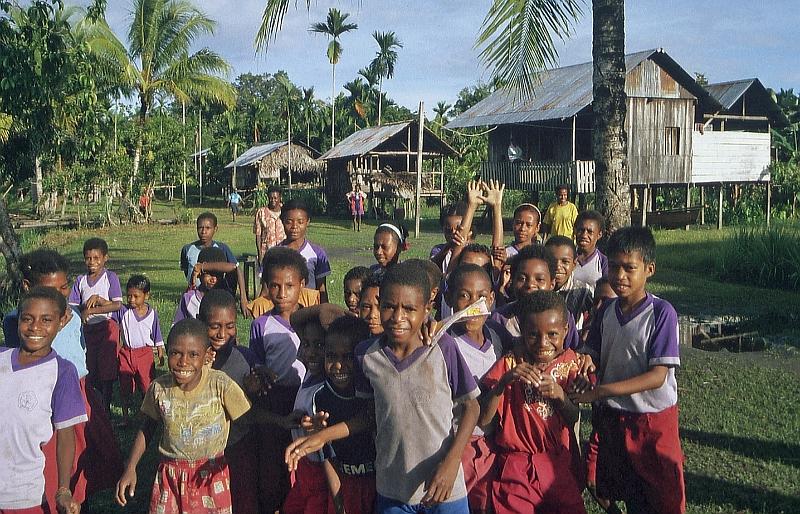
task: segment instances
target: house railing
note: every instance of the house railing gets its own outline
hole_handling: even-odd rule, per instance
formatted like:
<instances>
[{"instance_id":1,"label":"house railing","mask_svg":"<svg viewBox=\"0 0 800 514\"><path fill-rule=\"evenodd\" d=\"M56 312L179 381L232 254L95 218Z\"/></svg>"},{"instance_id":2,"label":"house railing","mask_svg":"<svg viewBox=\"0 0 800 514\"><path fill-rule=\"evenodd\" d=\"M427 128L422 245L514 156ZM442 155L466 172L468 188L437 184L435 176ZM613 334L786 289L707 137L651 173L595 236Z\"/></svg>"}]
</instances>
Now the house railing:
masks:
<instances>
[{"instance_id":1,"label":"house railing","mask_svg":"<svg viewBox=\"0 0 800 514\"><path fill-rule=\"evenodd\" d=\"M594 161L549 162L545 161L533 162L518 161L516 162L483 162L481 166L481 177L487 180L493 179L504 183L508 189L531 190L553 190L557 185L564 184L569 185L572 191L579 193L589 193L594 192Z\"/></svg>"}]
</instances>

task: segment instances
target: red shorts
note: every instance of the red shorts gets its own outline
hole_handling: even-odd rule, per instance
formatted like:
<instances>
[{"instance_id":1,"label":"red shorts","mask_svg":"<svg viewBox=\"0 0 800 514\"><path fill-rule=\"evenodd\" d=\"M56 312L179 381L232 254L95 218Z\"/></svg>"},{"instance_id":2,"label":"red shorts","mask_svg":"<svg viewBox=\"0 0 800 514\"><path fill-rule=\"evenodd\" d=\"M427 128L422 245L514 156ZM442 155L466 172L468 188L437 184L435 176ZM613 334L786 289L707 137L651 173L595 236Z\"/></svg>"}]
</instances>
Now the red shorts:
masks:
<instances>
[{"instance_id":1,"label":"red shorts","mask_svg":"<svg viewBox=\"0 0 800 514\"><path fill-rule=\"evenodd\" d=\"M571 451L565 449L544 453L532 454L520 452L500 453L497 457L498 473L497 478L492 487L492 504L496 514L514 514L521 513L582 514L586 513L581 491L571 469L573 459Z\"/></svg>"},{"instance_id":2,"label":"red shorts","mask_svg":"<svg viewBox=\"0 0 800 514\"><path fill-rule=\"evenodd\" d=\"M490 502L491 485L495 475L495 468L496 452L490 448L485 437L472 435L462 454L462 465L468 496L469 505L472 512L483 512L488 511Z\"/></svg>"},{"instance_id":3,"label":"red shorts","mask_svg":"<svg viewBox=\"0 0 800 514\"><path fill-rule=\"evenodd\" d=\"M648 512L677 514L685 512L685 489L683 473L683 456L679 438L677 405L656 413L632 413L601 407L597 412L599 444L597 462L597 494L603 498L638 503L646 500Z\"/></svg>"},{"instance_id":4,"label":"red shorts","mask_svg":"<svg viewBox=\"0 0 800 514\"><path fill-rule=\"evenodd\" d=\"M229 474L227 464L223 455L213 458L195 461L190 461L162 458L157 470L150 503L150 514L232 514L232 507Z\"/></svg>"},{"instance_id":5,"label":"red shorts","mask_svg":"<svg viewBox=\"0 0 800 514\"><path fill-rule=\"evenodd\" d=\"M228 463L233 511L235 513L258 513L258 456L254 448L252 436L249 432L241 440L225 449L225 456Z\"/></svg>"},{"instance_id":6,"label":"red shorts","mask_svg":"<svg viewBox=\"0 0 800 514\"><path fill-rule=\"evenodd\" d=\"M368 514L372 514L374 510L376 498L376 491L375 478L374 474L370 475L353 476L342 474L340 471L339 475L341 484L340 493L347 513ZM336 512L332 497L328 494L329 499L328 514L335 514Z\"/></svg>"},{"instance_id":7,"label":"red shorts","mask_svg":"<svg viewBox=\"0 0 800 514\"><path fill-rule=\"evenodd\" d=\"M295 481L288 494L281 510L282 514L318 514L326 512L329 501L329 489L322 463L312 462L304 458L299 461L295 476Z\"/></svg>"},{"instance_id":8,"label":"red shorts","mask_svg":"<svg viewBox=\"0 0 800 514\"><path fill-rule=\"evenodd\" d=\"M143 393L147 391L151 382L155 376L155 367L152 348L148 346L134 349L123 346L119 351L119 373L120 391L122 395L129 396L137 390Z\"/></svg>"},{"instance_id":9,"label":"red shorts","mask_svg":"<svg viewBox=\"0 0 800 514\"><path fill-rule=\"evenodd\" d=\"M591 421L592 429L587 443L585 455L586 473L586 481L590 484L596 484L596 472L597 458L599 443L599 436L597 430L597 409L593 404Z\"/></svg>"},{"instance_id":10,"label":"red shorts","mask_svg":"<svg viewBox=\"0 0 800 514\"><path fill-rule=\"evenodd\" d=\"M91 381L108 381L117 379L118 365L118 354L119 328L116 322L110 319L97 323L84 325L84 334L86 345L86 355L88 374Z\"/></svg>"}]
</instances>

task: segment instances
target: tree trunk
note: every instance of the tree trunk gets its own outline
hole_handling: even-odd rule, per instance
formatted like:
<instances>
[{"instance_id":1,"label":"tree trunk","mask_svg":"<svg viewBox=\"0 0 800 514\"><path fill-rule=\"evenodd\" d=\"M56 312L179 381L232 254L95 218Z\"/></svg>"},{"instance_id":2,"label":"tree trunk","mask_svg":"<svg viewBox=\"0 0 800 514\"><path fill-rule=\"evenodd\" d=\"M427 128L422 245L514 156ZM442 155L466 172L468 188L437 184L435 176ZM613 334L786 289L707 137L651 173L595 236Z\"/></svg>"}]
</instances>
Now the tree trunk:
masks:
<instances>
[{"instance_id":1,"label":"tree trunk","mask_svg":"<svg viewBox=\"0 0 800 514\"><path fill-rule=\"evenodd\" d=\"M335 64L332 64L332 102L331 106L332 110L331 115L331 148L335 147L335 102L336 98L335 91Z\"/></svg>"},{"instance_id":2,"label":"tree trunk","mask_svg":"<svg viewBox=\"0 0 800 514\"><path fill-rule=\"evenodd\" d=\"M378 107L378 111L377 124L379 126L381 126L382 118L382 84L383 78L381 77L379 81Z\"/></svg>"},{"instance_id":3,"label":"tree trunk","mask_svg":"<svg viewBox=\"0 0 800 514\"><path fill-rule=\"evenodd\" d=\"M34 180L32 181L31 194L31 199L35 210L42 197L43 193L43 178L40 158L39 158L38 154L34 156Z\"/></svg>"},{"instance_id":4,"label":"tree trunk","mask_svg":"<svg viewBox=\"0 0 800 514\"><path fill-rule=\"evenodd\" d=\"M606 226L609 233L630 224L630 174L627 164L627 136L625 128L626 110L625 77L626 73L625 50L624 0L593 0L593 106L594 116L592 138L593 157L595 162L596 205L607 221Z\"/></svg>"},{"instance_id":5,"label":"tree trunk","mask_svg":"<svg viewBox=\"0 0 800 514\"><path fill-rule=\"evenodd\" d=\"M5 299L15 298L18 293L21 289L22 275L20 271L19 262L22 255L19 239L14 230L8 213L6 204L2 197L0 199L0 251L5 259L7 275L4 280L0 285L0 293Z\"/></svg>"}]
</instances>

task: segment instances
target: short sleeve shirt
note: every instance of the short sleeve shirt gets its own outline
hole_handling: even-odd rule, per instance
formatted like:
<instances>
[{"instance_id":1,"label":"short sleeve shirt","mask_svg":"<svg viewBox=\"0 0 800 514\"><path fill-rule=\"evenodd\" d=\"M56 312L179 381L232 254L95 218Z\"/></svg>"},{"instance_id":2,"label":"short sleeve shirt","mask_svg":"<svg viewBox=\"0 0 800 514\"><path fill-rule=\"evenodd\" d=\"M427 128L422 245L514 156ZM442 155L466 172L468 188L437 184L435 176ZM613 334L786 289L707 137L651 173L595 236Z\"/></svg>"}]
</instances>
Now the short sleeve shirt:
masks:
<instances>
[{"instance_id":1,"label":"short sleeve shirt","mask_svg":"<svg viewBox=\"0 0 800 514\"><path fill-rule=\"evenodd\" d=\"M0 348L0 410L3 414L3 426L0 432L0 462L6 478L0 482L0 509L23 509L41 506L44 493L44 469L45 459L41 447L51 439L54 430L65 429L86 421L87 417L76 370L72 364L52 351L46 356L30 364L22 365L19 360L19 349Z\"/></svg>"},{"instance_id":2,"label":"short sleeve shirt","mask_svg":"<svg viewBox=\"0 0 800 514\"><path fill-rule=\"evenodd\" d=\"M443 273L446 273L450 260L452 256L452 251L448 248L446 243L442 243L432 247L429 258L432 259L438 255L443 251L447 250L447 254L444 257L441 268Z\"/></svg>"},{"instance_id":3,"label":"short sleeve shirt","mask_svg":"<svg viewBox=\"0 0 800 514\"><path fill-rule=\"evenodd\" d=\"M578 214L577 208L573 202L567 202L564 206L560 205L556 202L552 202L548 207L543 219L543 223L549 226L551 235L559 235L571 238L573 237L574 224L577 218Z\"/></svg>"},{"instance_id":4,"label":"short sleeve shirt","mask_svg":"<svg viewBox=\"0 0 800 514\"><path fill-rule=\"evenodd\" d=\"M187 282L191 277L194 267L197 263L198 257L203 247L199 240L194 242L184 245L181 251L180 260L180 266L186 277ZM237 260L228 246L224 243L212 240L211 247L216 247L222 249L226 256L227 263L237 264Z\"/></svg>"},{"instance_id":5,"label":"short sleeve shirt","mask_svg":"<svg viewBox=\"0 0 800 514\"><path fill-rule=\"evenodd\" d=\"M585 257L579 255L576 260L576 267L573 273L573 277L577 280L584 282L594 291L596 283L599 279L608 275L608 260L606 256L596 249L591 254Z\"/></svg>"},{"instance_id":6,"label":"short sleeve shirt","mask_svg":"<svg viewBox=\"0 0 800 514\"><path fill-rule=\"evenodd\" d=\"M309 274L306 286L312 289L317 289L318 283L322 279L328 276L331 272L331 267L326 252L319 246L305 240L302 246L300 247L299 252L305 259ZM286 246L286 240L280 244Z\"/></svg>"},{"instance_id":7,"label":"short sleeve shirt","mask_svg":"<svg viewBox=\"0 0 800 514\"><path fill-rule=\"evenodd\" d=\"M495 321L505 328L512 338L517 338L521 337L519 321L514 312L515 301L492 311L490 319ZM565 338L564 345L564 349L577 349L580 345L580 337L577 330L575 320L571 313L568 313L568 330Z\"/></svg>"},{"instance_id":8,"label":"short sleeve shirt","mask_svg":"<svg viewBox=\"0 0 800 514\"><path fill-rule=\"evenodd\" d=\"M270 248L277 245L286 238L285 231L280 216L280 212L275 212L265 206L258 209L255 214L253 232L256 236L258 246L262 255Z\"/></svg>"},{"instance_id":9,"label":"short sleeve shirt","mask_svg":"<svg viewBox=\"0 0 800 514\"><path fill-rule=\"evenodd\" d=\"M238 193L234 192L229 195L229 202L232 204L239 204L242 200L241 196Z\"/></svg>"},{"instance_id":10,"label":"short sleeve shirt","mask_svg":"<svg viewBox=\"0 0 800 514\"><path fill-rule=\"evenodd\" d=\"M253 314L256 318L273 310L274 306L273 302L267 298L259 296L250 303L249 307ZM302 307L308 307L320 304L320 292L315 289L303 288L301 291L298 302Z\"/></svg>"},{"instance_id":11,"label":"short sleeve shirt","mask_svg":"<svg viewBox=\"0 0 800 514\"><path fill-rule=\"evenodd\" d=\"M244 380L251 370L250 354L249 349L229 343L216 352L215 358L212 364L212 369L218 370L223 372L231 378L239 387L244 388ZM230 431L228 436L227 447L229 448L241 440L247 435L249 428L242 417L231 423Z\"/></svg>"},{"instance_id":12,"label":"short sleeve shirt","mask_svg":"<svg viewBox=\"0 0 800 514\"><path fill-rule=\"evenodd\" d=\"M120 339L122 344L127 347L133 349L148 347L164 346L164 343L160 328L158 316L155 310L148 305L147 313L143 316L139 317L135 310L124 306L118 311L114 313L112 317L120 326Z\"/></svg>"},{"instance_id":13,"label":"short sleeve shirt","mask_svg":"<svg viewBox=\"0 0 800 514\"><path fill-rule=\"evenodd\" d=\"M250 409L250 403L241 388L229 377L224 373L204 366L201 370L202 376L197 386L191 391L184 391L179 388L171 374L163 375L155 379L146 393L141 409L142 413L162 424L162 433L158 451L165 457L184 460L200 460L214 457L224 452L230 428L230 423L244 414Z\"/></svg>"},{"instance_id":14,"label":"short sleeve shirt","mask_svg":"<svg viewBox=\"0 0 800 514\"><path fill-rule=\"evenodd\" d=\"M278 375L277 383L281 385L298 387L306 372L305 366L297 358L300 341L299 337L289 323L279 315L270 313L257 317L251 324L251 329L249 347L255 355L259 363L264 365Z\"/></svg>"},{"instance_id":15,"label":"short sleeve shirt","mask_svg":"<svg viewBox=\"0 0 800 514\"><path fill-rule=\"evenodd\" d=\"M87 275L80 275L75 281L69 297L69 304L75 306L80 306L90 299L92 296L97 295L109 301L122 301L122 295L120 283L116 274L109 270L104 270L96 279L92 279ZM99 323L111 318L111 313L106 313L102 314L94 314L88 317L87 324L94 324Z\"/></svg>"},{"instance_id":16,"label":"short sleeve shirt","mask_svg":"<svg viewBox=\"0 0 800 514\"><path fill-rule=\"evenodd\" d=\"M172 325L174 325L179 321L189 318L193 319L197 319L199 312L199 307L204 294L203 291L196 289L191 289L183 294L176 310Z\"/></svg>"}]
</instances>

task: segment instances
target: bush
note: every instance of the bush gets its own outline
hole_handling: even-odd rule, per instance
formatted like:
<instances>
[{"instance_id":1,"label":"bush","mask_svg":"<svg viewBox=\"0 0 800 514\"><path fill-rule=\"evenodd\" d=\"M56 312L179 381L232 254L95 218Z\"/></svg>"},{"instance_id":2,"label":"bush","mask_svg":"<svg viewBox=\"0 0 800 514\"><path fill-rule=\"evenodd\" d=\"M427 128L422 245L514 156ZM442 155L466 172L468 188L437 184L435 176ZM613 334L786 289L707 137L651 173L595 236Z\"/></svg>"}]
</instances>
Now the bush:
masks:
<instances>
[{"instance_id":1,"label":"bush","mask_svg":"<svg viewBox=\"0 0 800 514\"><path fill-rule=\"evenodd\" d=\"M787 223L775 223L771 227L759 226L738 226L731 235L724 240L715 262L715 270L720 279L725 281L751 284L763 287L787 289L800 289L800 225Z\"/></svg>"}]
</instances>

